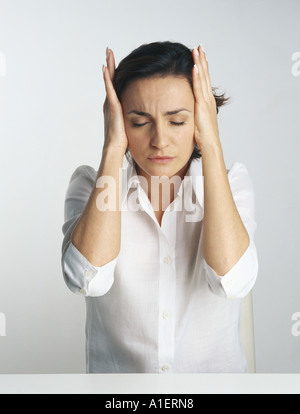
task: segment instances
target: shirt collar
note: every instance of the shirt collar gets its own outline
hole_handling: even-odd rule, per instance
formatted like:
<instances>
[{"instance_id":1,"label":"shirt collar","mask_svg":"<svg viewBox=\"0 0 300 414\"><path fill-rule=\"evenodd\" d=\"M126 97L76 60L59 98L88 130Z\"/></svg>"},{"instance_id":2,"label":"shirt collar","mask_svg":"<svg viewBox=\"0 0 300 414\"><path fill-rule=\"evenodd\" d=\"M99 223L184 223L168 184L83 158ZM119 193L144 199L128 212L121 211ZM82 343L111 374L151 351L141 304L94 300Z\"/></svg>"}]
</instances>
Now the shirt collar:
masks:
<instances>
[{"instance_id":1,"label":"shirt collar","mask_svg":"<svg viewBox=\"0 0 300 414\"><path fill-rule=\"evenodd\" d=\"M202 161L201 157L200 159L193 159L191 163L188 172L190 177L191 175L192 179L192 183L194 192L199 203L202 208L204 208L204 187Z\"/></svg>"},{"instance_id":2,"label":"shirt collar","mask_svg":"<svg viewBox=\"0 0 300 414\"><path fill-rule=\"evenodd\" d=\"M122 185L122 205L123 205L129 192L130 188L137 188L140 182L140 181L137 175L136 170L132 162L128 162L127 166L123 167L122 174L122 180L123 178Z\"/></svg>"}]
</instances>

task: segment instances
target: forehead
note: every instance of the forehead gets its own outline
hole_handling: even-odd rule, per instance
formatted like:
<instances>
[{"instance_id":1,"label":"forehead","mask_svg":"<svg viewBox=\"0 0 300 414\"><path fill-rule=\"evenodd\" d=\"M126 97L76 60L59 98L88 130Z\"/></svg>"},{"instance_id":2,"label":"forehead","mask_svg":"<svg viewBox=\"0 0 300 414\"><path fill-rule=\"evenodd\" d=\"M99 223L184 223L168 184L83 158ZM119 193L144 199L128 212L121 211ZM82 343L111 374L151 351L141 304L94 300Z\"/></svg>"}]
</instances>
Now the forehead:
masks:
<instances>
[{"instance_id":1,"label":"forehead","mask_svg":"<svg viewBox=\"0 0 300 414\"><path fill-rule=\"evenodd\" d=\"M181 104L185 103L190 105L194 100L194 96L190 84L186 78L182 78L171 76L166 77L152 78L133 80L126 88L122 96L122 102L125 106L132 105L163 104L174 106L175 103Z\"/></svg>"}]
</instances>

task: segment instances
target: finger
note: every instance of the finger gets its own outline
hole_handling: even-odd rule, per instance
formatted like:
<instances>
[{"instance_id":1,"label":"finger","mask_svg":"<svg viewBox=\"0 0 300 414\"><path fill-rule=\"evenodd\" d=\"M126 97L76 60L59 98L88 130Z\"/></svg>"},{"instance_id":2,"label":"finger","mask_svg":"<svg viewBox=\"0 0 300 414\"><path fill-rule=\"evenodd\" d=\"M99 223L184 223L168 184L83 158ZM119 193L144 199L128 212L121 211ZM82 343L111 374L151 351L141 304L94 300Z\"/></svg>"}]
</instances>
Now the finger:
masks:
<instances>
[{"instance_id":1,"label":"finger","mask_svg":"<svg viewBox=\"0 0 300 414\"><path fill-rule=\"evenodd\" d=\"M206 100L207 102L210 98L207 83L204 64L203 60L205 60L202 50L198 47L199 48L195 50L194 55L194 61L197 67L199 74L200 81L202 93L202 99Z\"/></svg>"},{"instance_id":2,"label":"finger","mask_svg":"<svg viewBox=\"0 0 300 414\"><path fill-rule=\"evenodd\" d=\"M201 65L202 65L204 76L205 81L206 85L206 88L210 97L213 97L213 95L210 77L209 72L208 62L206 54L204 49L202 45L201 44L198 48L198 51Z\"/></svg>"},{"instance_id":3,"label":"finger","mask_svg":"<svg viewBox=\"0 0 300 414\"><path fill-rule=\"evenodd\" d=\"M107 48L106 51L106 55L107 65L111 79L112 80L114 79L115 69L115 60L113 52L110 48Z\"/></svg>"},{"instance_id":4,"label":"finger","mask_svg":"<svg viewBox=\"0 0 300 414\"><path fill-rule=\"evenodd\" d=\"M194 92L195 98L198 103L202 102L205 97L205 90L203 90L203 84L201 80L202 73L202 69L200 65L198 53L199 53L195 47L192 52L193 56L195 65L194 64L193 73L193 78Z\"/></svg>"},{"instance_id":5,"label":"finger","mask_svg":"<svg viewBox=\"0 0 300 414\"><path fill-rule=\"evenodd\" d=\"M109 102L112 106L117 106L119 105L119 101L112 82L109 71L107 66L103 65L103 69L102 67L103 72L103 76L105 84L106 94L107 94L107 98Z\"/></svg>"},{"instance_id":6,"label":"finger","mask_svg":"<svg viewBox=\"0 0 300 414\"><path fill-rule=\"evenodd\" d=\"M201 84L200 80L199 71L197 65L195 64L193 68L193 87L195 99L196 102L199 103L203 100L203 93Z\"/></svg>"}]
</instances>

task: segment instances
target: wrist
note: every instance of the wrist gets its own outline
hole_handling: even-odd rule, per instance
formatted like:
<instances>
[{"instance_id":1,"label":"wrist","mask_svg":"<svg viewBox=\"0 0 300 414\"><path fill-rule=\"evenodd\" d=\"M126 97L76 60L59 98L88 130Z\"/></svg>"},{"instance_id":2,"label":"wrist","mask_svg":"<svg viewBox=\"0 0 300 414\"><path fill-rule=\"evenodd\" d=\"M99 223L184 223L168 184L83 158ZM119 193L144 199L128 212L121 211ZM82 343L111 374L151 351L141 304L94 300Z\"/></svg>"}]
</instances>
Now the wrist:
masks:
<instances>
[{"instance_id":1,"label":"wrist","mask_svg":"<svg viewBox=\"0 0 300 414\"><path fill-rule=\"evenodd\" d=\"M212 173L217 176L218 172L222 171L222 173L226 172L226 168L225 163L223 152L221 145L220 145L211 144L204 147L202 147L201 152L202 157L203 175L206 175Z\"/></svg>"},{"instance_id":2,"label":"wrist","mask_svg":"<svg viewBox=\"0 0 300 414\"><path fill-rule=\"evenodd\" d=\"M218 139L212 140L204 145L200 145L198 144L202 157L206 157L210 156L221 157L223 156L223 151L219 137Z\"/></svg>"},{"instance_id":3,"label":"wrist","mask_svg":"<svg viewBox=\"0 0 300 414\"><path fill-rule=\"evenodd\" d=\"M124 157L126 152L126 147L125 150L123 146L118 146L106 143L104 143L102 153L102 157L112 157L118 159L118 158L123 160Z\"/></svg>"},{"instance_id":4,"label":"wrist","mask_svg":"<svg viewBox=\"0 0 300 414\"><path fill-rule=\"evenodd\" d=\"M114 147L106 147L104 148L103 148L101 160L100 165L98 171L98 177L104 174L104 175L115 176L117 175L120 168L122 169L123 167L124 151L121 151L120 148Z\"/></svg>"}]
</instances>

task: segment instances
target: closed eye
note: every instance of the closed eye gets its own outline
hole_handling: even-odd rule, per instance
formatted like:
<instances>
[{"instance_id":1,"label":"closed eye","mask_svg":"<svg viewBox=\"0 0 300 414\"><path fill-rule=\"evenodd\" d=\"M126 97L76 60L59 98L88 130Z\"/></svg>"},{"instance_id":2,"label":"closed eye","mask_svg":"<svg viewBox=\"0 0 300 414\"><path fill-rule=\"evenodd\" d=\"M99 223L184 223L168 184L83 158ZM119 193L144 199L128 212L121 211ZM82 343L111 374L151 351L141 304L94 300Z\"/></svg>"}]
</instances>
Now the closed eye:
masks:
<instances>
[{"instance_id":1,"label":"closed eye","mask_svg":"<svg viewBox=\"0 0 300 414\"><path fill-rule=\"evenodd\" d=\"M148 123L140 124L135 123L134 122L133 127L138 128L139 128L147 124ZM177 123L175 122L171 122L172 125L176 126L180 126L184 125L184 122Z\"/></svg>"},{"instance_id":2,"label":"closed eye","mask_svg":"<svg viewBox=\"0 0 300 414\"><path fill-rule=\"evenodd\" d=\"M135 123L134 122L133 127L138 128L143 126L147 124L148 123L140 124Z\"/></svg>"}]
</instances>

